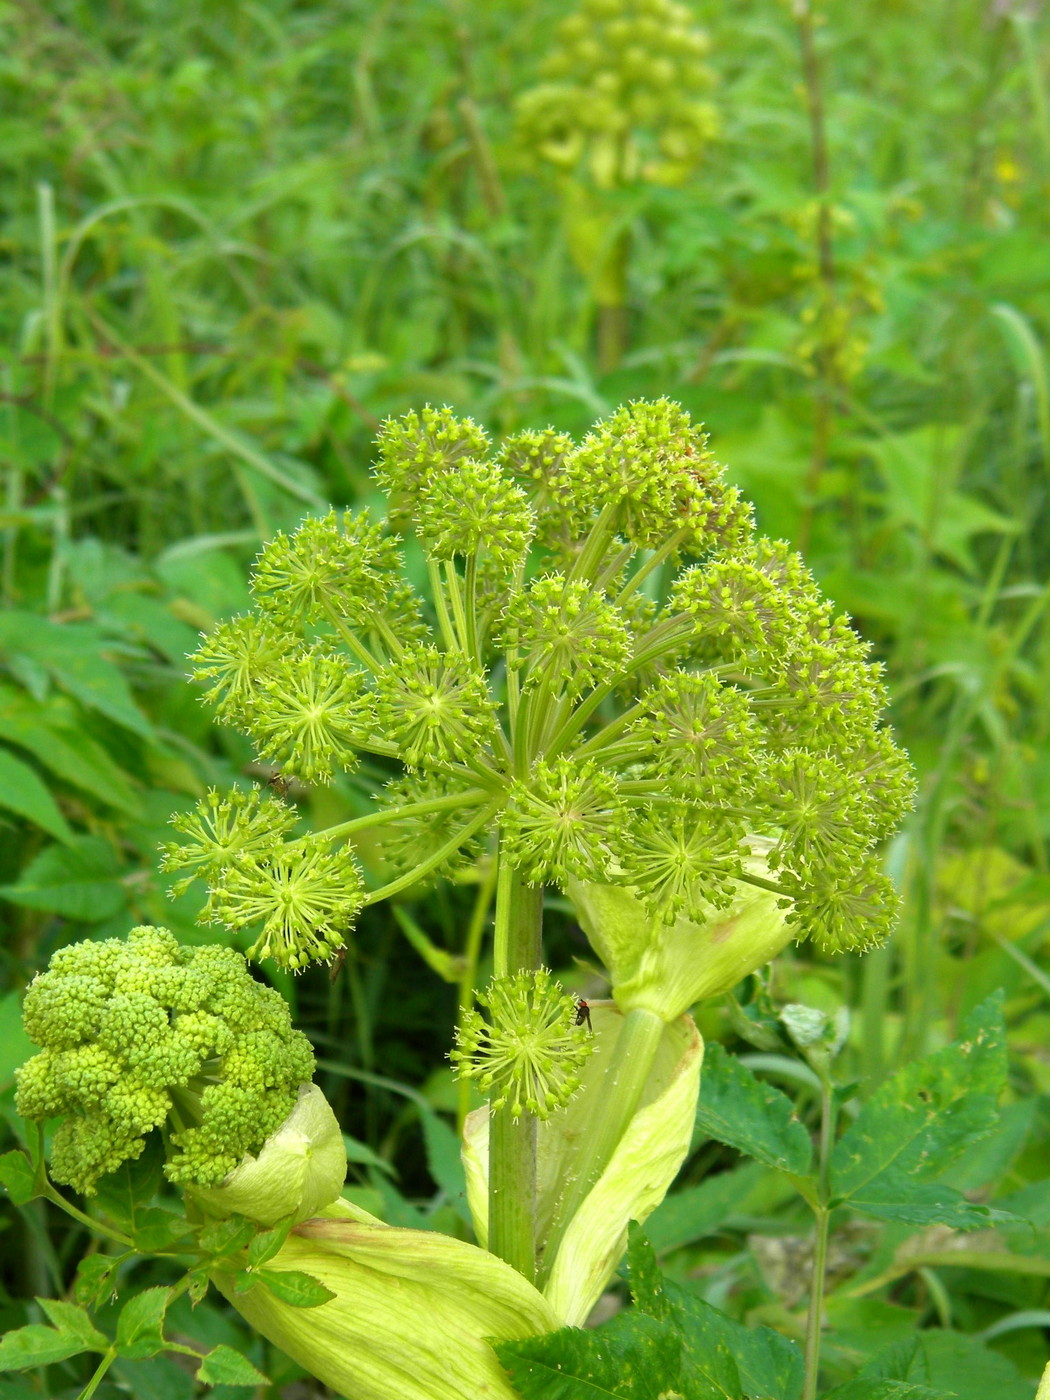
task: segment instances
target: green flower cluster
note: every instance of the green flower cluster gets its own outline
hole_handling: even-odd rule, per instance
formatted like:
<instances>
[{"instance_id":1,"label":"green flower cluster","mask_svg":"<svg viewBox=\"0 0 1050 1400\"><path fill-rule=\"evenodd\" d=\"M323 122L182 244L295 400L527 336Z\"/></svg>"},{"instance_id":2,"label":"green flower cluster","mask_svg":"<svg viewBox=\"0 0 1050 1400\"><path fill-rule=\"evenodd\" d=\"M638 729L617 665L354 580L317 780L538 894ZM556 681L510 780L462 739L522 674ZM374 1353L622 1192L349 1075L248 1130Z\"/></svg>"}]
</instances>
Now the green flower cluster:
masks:
<instances>
[{"instance_id":1,"label":"green flower cluster","mask_svg":"<svg viewBox=\"0 0 1050 1400\"><path fill-rule=\"evenodd\" d=\"M167 930L140 926L126 940L84 941L59 950L27 991L23 1011L26 1033L42 1049L18 1070L17 1111L31 1121L62 1115L50 1155L53 1177L91 1195L98 1179L141 1155L148 1133L160 1128L167 1145L166 1173L174 1182L203 1188L216 1186L284 1122L295 1105L300 1085L312 1079L315 1058L306 1036L291 1027L288 1005L278 992L253 980L240 953L221 947L183 948Z\"/></svg>"},{"instance_id":2,"label":"green flower cluster","mask_svg":"<svg viewBox=\"0 0 1050 1400\"><path fill-rule=\"evenodd\" d=\"M702 96L712 85L712 74L703 61L708 49L707 37L693 26L689 8L672 0L584 0L578 11L562 20L557 29L557 44L542 66L543 82L518 98L518 128L521 141L545 161L568 172L583 172L598 189L611 189L640 179L672 187L689 179L718 126L717 109Z\"/></svg>"},{"instance_id":3,"label":"green flower cluster","mask_svg":"<svg viewBox=\"0 0 1050 1400\"><path fill-rule=\"evenodd\" d=\"M892 924L896 897L878 862L878 845L897 827L912 798L910 766L879 721L885 702L880 669L789 547L755 536L751 514L682 408L664 400L621 407L577 444L554 431L517 433L495 451L478 425L432 407L383 427L378 472L400 528L413 533L426 559L428 588L418 594L408 583L397 536L363 514L312 520L264 549L255 573L256 612L217 629L203 644L196 664L222 719L248 731L262 753L305 782L323 782L366 755L390 768L390 784L375 813L313 836L289 840L293 814L278 798L257 794L210 798L180 826L189 842L169 849L165 863L202 873L212 890L206 914L237 928L263 924L255 952L294 967L335 951L359 908L472 859L480 841L497 837L499 855L525 884L607 883L633 890L655 921L708 920L750 884L778 895L797 934L832 952L879 943ZM362 825L389 858L397 879L365 894L351 843Z\"/></svg>"}]
</instances>

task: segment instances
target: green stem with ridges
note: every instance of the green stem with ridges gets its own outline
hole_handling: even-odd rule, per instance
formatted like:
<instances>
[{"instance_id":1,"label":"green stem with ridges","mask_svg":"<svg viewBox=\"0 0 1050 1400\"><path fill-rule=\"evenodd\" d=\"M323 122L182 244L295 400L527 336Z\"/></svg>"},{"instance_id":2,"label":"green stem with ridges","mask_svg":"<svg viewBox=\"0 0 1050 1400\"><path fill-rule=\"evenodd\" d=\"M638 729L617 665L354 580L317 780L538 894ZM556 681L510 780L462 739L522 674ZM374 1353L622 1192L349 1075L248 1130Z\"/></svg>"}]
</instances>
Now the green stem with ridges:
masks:
<instances>
[{"instance_id":1,"label":"green stem with ridges","mask_svg":"<svg viewBox=\"0 0 1050 1400\"><path fill-rule=\"evenodd\" d=\"M526 1113L515 1119L508 1104L490 1111L489 1231L488 1250L508 1262L532 1283L535 1279L536 1164L536 1119ZM542 887L528 885L506 860L500 858L497 878L494 944L494 976L501 977L521 971L534 971L540 966L542 947Z\"/></svg>"},{"instance_id":2,"label":"green stem with ridges","mask_svg":"<svg viewBox=\"0 0 1050 1400\"><path fill-rule=\"evenodd\" d=\"M616 600L617 605L622 605L629 596L687 540L690 531L682 529L673 534L665 544L655 551L626 582Z\"/></svg>"},{"instance_id":3,"label":"green stem with ridges","mask_svg":"<svg viewBox=\"0 0 1050 1400\"><path fill-rule=\"evenodd\" d=\"M444 564L444 574L457 635L459 639L459 649L469 656L473 655L469 643L469 629L458 574L453 560L446 560Z\"/></svg>"},{"instance_id":4,"label":"green stem with ridges","mask_svg":"<svg viewBox=\"0 0 1050 1400\"><path fill-rule=\"evenodd\" d=\"M439 567L436 561L428 559L427 568L433 602L443 640L447 651L455 652L461 650L449 614Z\"/></svg>"},{"instance_id":5,"label":"green stem with ridges","mask_svg":"<svg viewBox=\"0 0 1050 1400\"><path fill-rule=\"evenodd\" d=\"M476 610L478 557L475 552L466 558L465 585L466 636L469 656L480 666L481 662Z\"/></svg>"},{"instance_id":6,"label":"green stem with ridges","mask_svg":"<svg viewBox=\"0 0 1050 1400\"><path fill-rule=\"evenodd\" d=\"M491 792L483 789L475 789L384 809L347 821L326 829L321 834L330 839L346 836L358 831L407 817L412 817L445 810L461 806L469 808L491 797Z\"/></svg>"},{"instance_id":7,"label":"green stem with ridges","mask_svg":"<svg viewBox=\"0 0 1050 1400\"><path fill-rule=\"evenodd\" d=\"M368 893L361 906L368 907L400 893L409 888L427 875L449 857L484 825L494 818L502 803L489 803L467 824L456 833L424 862L399 878Z\"/></svg>"},{"instance_id":8,"label":"green stem with ridges","mask_svg":"<svg viewBox=\"0 0 1050 1400\"><path fill-rule=\"evenodd\" d=\"M553 1268L559 1247L574 1216L610 1161L639 1106L665 1026L663 1019L647 1008L637 1007L627 1011L597 1094L602 1107L601 1116L582 1144L578 1161L574 1165L574 1180L556 1208L545 1242L540 1281L542 1286Z\"/></svg>"}]
</instances>

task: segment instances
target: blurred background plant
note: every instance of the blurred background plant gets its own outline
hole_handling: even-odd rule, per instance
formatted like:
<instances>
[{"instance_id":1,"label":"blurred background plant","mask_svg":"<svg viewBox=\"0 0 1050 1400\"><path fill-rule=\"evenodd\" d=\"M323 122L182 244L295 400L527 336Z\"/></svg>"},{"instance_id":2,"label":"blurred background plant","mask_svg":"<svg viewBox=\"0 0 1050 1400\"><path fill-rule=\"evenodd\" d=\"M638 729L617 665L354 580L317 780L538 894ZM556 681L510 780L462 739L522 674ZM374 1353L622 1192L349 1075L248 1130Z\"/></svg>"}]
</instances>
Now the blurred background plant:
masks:
<instances>
[{"instance_id":1,"label":"blurred background plant","mask_svg":"<svg viewBox=\"0 0 1050 1400\"><path fill-rule=\"evenodd\" d=\"M971 1399L1031 1397L1047 1351L1050 1104L1050 871L1050 623L1050 369L1048 19L1040 6L958 0L589 3L568 19L555 3L224 4L20 2L0 6L0 457L5 488L0 513L1 1107L11 1146L24 1130L13 1110L12 1070L31 1051L17 1026L21 989L58 945L159 921L190 943L215 936L195 923L203 889L169 900L156 846L206 789L273 778L233 730L215 727L183 674L199 633L247 605L247 565L264 539L328 504L369 504L371 444L381 419L431 401L474 415L500 433L547 426L577 434L627 397L669 395L685 404L758 512L761 531L803 547L825 591L852 614L887 666L896 728L920 771L919 809L885 856L906 903L898 935L865 961L796 951L703 1018L702 1029L818 1127L822 1079L776 1019L785 1003L851 1017L835 1066L846 1115L903 1065L947 1045L987 995L1003 987L1011 1069L995 1129L950 1165L950 1184L1037 1227L989 1222L977 1237L947 1225L833 1213L828 1253L826 1378L846 1382L885 1344L922 1338L927 1380ZM273 976L324 1060L323 1084L349 1132L358 1199L389 1222L467 1233L454 1121L468 1106L442 1064L475 967L493 890L483 865L390 910L367 911L339 978ZM652 1234L668 1272L735 1317L803 1335L809 1212L753 1142L719 1143L709 1105L694 1153ZM84 1236L5 1204L2 1326L37 1319L32 1295L61 1296ZM364 813L383 772L365 767L327 787L290 786L304 830ZM192 1376L160 1358L121 1362L97 1395L192 1396ZM600 996L568 910L553 899L547 917L567 980ZM77 1362L0 1384L2 1400L78 1393ZM174 1319L190 1335L249 1346L228 1315L208 1304ZM258 1355L280 1386L296 1374Z\"/></svg>"}]
</instances>

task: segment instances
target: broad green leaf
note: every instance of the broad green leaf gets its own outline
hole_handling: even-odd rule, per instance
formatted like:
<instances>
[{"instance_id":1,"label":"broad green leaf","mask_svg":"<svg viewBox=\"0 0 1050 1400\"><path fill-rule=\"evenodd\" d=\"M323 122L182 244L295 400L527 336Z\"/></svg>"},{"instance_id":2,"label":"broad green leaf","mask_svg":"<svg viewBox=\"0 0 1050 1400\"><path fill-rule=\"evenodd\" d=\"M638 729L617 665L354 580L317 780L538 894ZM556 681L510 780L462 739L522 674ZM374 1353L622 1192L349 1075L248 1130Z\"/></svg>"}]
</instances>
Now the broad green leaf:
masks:
<instances>
[{"instance_id":1,"label":"broad green leaf","mask_svg":"<svg viewBox=\"0 0 1050 1400\"><path fill-rule=\"evenodd\" d=\"M958 1191L939 1182L922 1182L889 1168L849 1201L851 1208L874 1218L920 1226L939 1224L963 1231L986 1228L999 1222L1014 1220L1010 1213L970 1201Z\"/></svg>"},{"instance_id":2,"label":"broad green leaf","mask_svg":"<svg viewBox=\"0 0 1050 1400\"><path fill-rule=\"evenodd\" d=\"M291 1216L286 1221L271 1229L258 1233L251 1240L248 1247L248 1267L255 1270L270 1260L278 1253L287 1238L292 1222Z\"/></svg>"},{"instance_id":3,"label":"broad green leaf","mask_svg":"<svg viewBox=\"0 0 1050 1400\"><path fill-rule=\"evenodd\" d=\"M86 1307L97 1308L116 1295L116 1274L121 1261L102 1254L90 1254L79 1262L73 1291L75 1300Z\"/></svg>"},{"instance_id":4,"label":"broad green leaf","mask_svg":"<svg viewBox=\"0 0 1050 1400\"><path fill-rule=\"evenodd\" d=\"M951 1396L945 1392L907 1381L887 1379L877 1380L856 1378L824 1393L823 1400L952 1400Z\"/></svg>"},{"instance_id":5,"label":"broad green leaf","mask_svg":"<svg viewBox=\"0 0 1050 1400\"><path fill-rule=\"evenodd\" d=\"M922 1344L927 1356L930 1374L930 1384L934 1390L945 1392L956 1400L1032 1400L1032 1385L1022 1377L1014 1363L1000 1353L961 1333L946 1330L928 1329L921 1333Z\"/></svg>"},{"instance_id":6,"label":"broad green leaf","mask_svg":"<svg viewBox=\"0 0 1050 1400\"><path fill-rule=\"evenodd\" d=\"M9 1332L0 1339L0 1372L21 1370L50 1365L94 1348L86 1345L75 1335L39 1324L31 1324Z\"/></svg>"},{"instance_id":7,"label":"broad green leaf","mask_svg":"<svg viewBox=\"0 0 1050 1400\"><path fill-rule=\"evenodd\" d=\"M684 1338L683 1379L687 1381L691 1375L701 1378L704 1384L724 1384L733 1364L745 1396L769 1396L781 1400L800 1400L804 1382L804 1363L801 1351L795 1343L764 1326L748 1328L668 1280L664 1289Z\"/></svg>"},{"instance_id":8,"label":"broad green leaf","mask_svg":"<svg viewBox=\"0 0 1050 1400\"><path fill-rule=\"evenodd\" d=\"M62 1300L37 1297L37 1302L53 1326L59 1331L79 1341L84 1349L105 1352L110 1344L109 1339L96 1328L84 1308L75 1304Z\"/></svg>"},{"instance_id":9,"label":"broad green leaf","mask_svg":"<svg viewBox=\"0 0 1050 1400\"><path fill-rule=\"evenodd\" d=\"M14 1204L21 1205L31 1201L38 1193L35 1186L35 1174L32 1164L21 1150L12 1150L0 1156L0 1181Z\"/></svg>"},{"instance_id":10,"label":"broad green leaf","mask_svg":"<svg viewBox=\"0 0 1050 1400\"><path fill-rule=\"evenodd\" d=\"M336 1296L317 1280L302 1271L261 1269L251 1276L266 1285L277 1298L293 1307L308 1308L319 1306Z\"/></svg>"},{"instance_id":11,"label":"broad green leaf","mask_svg":"<svg viewBox=\"0 0 1050 1400\"><path fill-rule=\"evenodd\" d=\"M16 757L8 749L0 748L0 807L26 818L45 831L64 842L72 841L74 834L51 794L34 769Z\"/></svg>"},{"instance_id":12,"label":"broad green leaf","mask_svg":"<svg viewBox=\"0 0 1050 1400\"><path fill-rule=\"evenodd\" d=\"M762 1165L752 1162L733 1170L719 1173L694 1186L669 1194L646 1221L645 1230L655 1250L661 1254L698 1240L723 1228L727 1218L744 1210L748 1200L764 1177L768 1179L769 1173Z\"/></svg>"},{"instance_id":13,"label":"broad green leaf","mask_svg":"<svg viewBox=\"0 0 1050 1400\"><path fill-rule=\"evenodd\" d=\"M64 698L42 704L20 690L0 685L0 737L29 752L54 775L105 804L133 815L138 815L140 803L128 777L99 744L76 724L76 707Z\"/></svg>"},{"instance_id":14,"label":"broad green leaf","mask_svg":"<svg viewBox=\"0 0 1050 1400\"><path fill-rule=\"evenodd\" d=\"M11 610L0 615L0 653L25 656L46 669L58 685L88 708L96 710L117 724L145 738L152 738L152 726L135 703L127 683L118 666L105 655L114 645L96 626L84 623L56 623L31 613Z\"/></svg>"},{"instance_id":15,"label":"broad green leaf","mask_svg":"<svg viewBox=\"0 0 1050 1400\"><path fill-rule=\"evenodd\" d=\"M800 1400L804 1378L803 1357L794 1343L768 1328L744 1326L660 1275L653 1250L640 1226L631 1225L628 1257L632 1292L637 1308L679 1331L682 1343L681 1374L686 1394L704 1397L775 1396L777 1400Z\"/></svg>"},{"instance_id":16,"label":"broad green leaf","mask_svg":"<svg viewBox=\"0 0 1050 1400\"><path fill-rule=\"evenodd\" d=\"M542 1337L496 1344L496 1351L517 1392L526 1400L658 1400L680 1390L681 1341L674 1329L636 1311L622 1312L597 1330L566 1328ZM707 1393L689 1391L690 1400L710 1400ZM729 1392L710 1391L711 1400L722 1400Z\"/></svg>"},{"instance_id":17,"label":"broad green leaf","mask_svg":"<svg viewBox=\"0 0 1050 1400\"><path fill-rule=\"evenodd\" d=\"M163 1335L164 1316L171 1297L171 1289L162 1287L154 1287L134 1296L123 1307L117 1322L116 1343L119 1354L130 1360L139 1360L154 1356L164 1350L166 1344Z\"/></svg>"},{"instance_id":18,"label":"broad green leaf","mask_svg":"<svg viewBox=\"0 0 1050 1400\"><path fill-rule=\"evenodd\" d=\"M189 1227L184 1217L176 1212L164 1208L151 1206L136 1211L133 1226L133 1235L136 1251L145 1254L165 1250L188 1233Z\"/></svg>"},{"instance_id":19,"label":"broad green leaf","mask_svg":"<svg viewBox=\"0 0 1050 1400\"><path fill-rule=\"evenodd\" d=\"M265 1386L269 1384L268 1378L259 1372L246 1357L227 1345L221 1344L212 1349L204 1358L196 1374L197 1380L206 1385L226 1385L252 1387Z\"/></svg>"},{"instance_id":20,"label":"broad green leaf","mask_svg":"<svg viewBox=\"0 0 1050 1400\"><path fill-rule=\"evenodd\" d=\"M52 845L44 850L23 872L17 884L0 886L0 897L18 905L50 911L79 922L99 922L116 914L125 904L125 891L119 882L120 868L118 858L109 843L99 837L79 835L67 846Z\"/></svg>"},{"instance_id":21,"label":"broad green leaf","mask_svg":"<svg viewBox=\"0 0 1050 1400\"><path fill-rule=\"evenodd\" d=\"M791 1100L776 1088L762 1081L717 1043L706 1046L696 1117L698 1130L770 1166L795 1175L808 1172L813 1155L809 1133L795 1117Z\"/></svg>"},{"instance_id":22,"label":"broad green leaf","mask_svg":"<svg viewBox=\"0 0 1050 1400\"><path fill-rule=\"evenodd\" d=\"M996 1122L996 1103L1006 1076L1005 1032L999 995L981 1004L968 1019L961 1040L906 1067L879 1088L835 1146L831 1161L832 1196L864 1210L864 1203L905 1202L912 1185L935 1177L977 1137L989 1132Z\"/></svg>"}]
</instances>

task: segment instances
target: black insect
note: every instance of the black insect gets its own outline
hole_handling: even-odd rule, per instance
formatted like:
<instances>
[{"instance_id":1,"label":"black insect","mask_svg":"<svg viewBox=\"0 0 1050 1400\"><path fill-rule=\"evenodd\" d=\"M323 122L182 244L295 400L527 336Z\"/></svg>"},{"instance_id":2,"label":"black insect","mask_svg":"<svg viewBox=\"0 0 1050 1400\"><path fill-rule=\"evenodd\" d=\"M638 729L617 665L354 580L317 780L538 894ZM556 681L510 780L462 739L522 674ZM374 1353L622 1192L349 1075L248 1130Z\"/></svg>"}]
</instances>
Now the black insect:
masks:
<instances>
[{"instance_id":1,"label":"black insect","mask_svg":"<svg viewBox=\"0 0 1050 1400\"><path fill-rule=\"evenodd\" d=\"M574 1024L578 1026L586 1024L589 1032L593 1033L590 1008L588 1002L581 998L577 998L577 1005Z\"/></svg>"}]
</instances>

